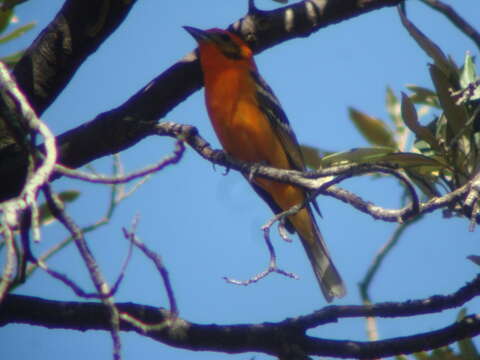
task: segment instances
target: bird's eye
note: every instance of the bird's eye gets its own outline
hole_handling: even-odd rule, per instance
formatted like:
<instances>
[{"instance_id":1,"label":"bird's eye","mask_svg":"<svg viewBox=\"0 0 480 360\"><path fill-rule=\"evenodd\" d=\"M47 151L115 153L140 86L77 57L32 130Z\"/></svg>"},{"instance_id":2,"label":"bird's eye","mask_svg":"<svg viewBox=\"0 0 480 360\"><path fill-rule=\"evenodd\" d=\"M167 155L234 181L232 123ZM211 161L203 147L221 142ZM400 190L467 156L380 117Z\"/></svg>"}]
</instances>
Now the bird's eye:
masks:
<instances>
[{"instance_id":1,"label":"bird's eye","mask_svg":"<svg viewBox=\"0 0 480 360\"><path fill-rule=\"evenodd\" d=\"M219 34L221 35L219 36L221 40L226 42L230 40L230 38L228 34L222 33L223 34Z\"/></svg>"}]
</instances>

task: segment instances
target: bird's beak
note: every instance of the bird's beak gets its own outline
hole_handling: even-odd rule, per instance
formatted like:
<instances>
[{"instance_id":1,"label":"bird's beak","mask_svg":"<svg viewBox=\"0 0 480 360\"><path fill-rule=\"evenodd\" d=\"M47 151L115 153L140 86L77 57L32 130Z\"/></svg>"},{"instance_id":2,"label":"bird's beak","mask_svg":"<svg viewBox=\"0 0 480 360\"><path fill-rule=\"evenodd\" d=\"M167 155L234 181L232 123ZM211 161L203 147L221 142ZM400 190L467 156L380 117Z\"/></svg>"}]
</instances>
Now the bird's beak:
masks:
<instances>
[{"instance_id":1,"label":"bird's beak","mask_svg":"<svg viewBox=\"0 0 480 360\"><path fill-rule=\"evenodd\" d=\"M196 28L188 26L184 26L183 28L199 43L203 41L207 41L210 40L210 36L209 35L206 31Z\"/></svg>"}]
</instances>

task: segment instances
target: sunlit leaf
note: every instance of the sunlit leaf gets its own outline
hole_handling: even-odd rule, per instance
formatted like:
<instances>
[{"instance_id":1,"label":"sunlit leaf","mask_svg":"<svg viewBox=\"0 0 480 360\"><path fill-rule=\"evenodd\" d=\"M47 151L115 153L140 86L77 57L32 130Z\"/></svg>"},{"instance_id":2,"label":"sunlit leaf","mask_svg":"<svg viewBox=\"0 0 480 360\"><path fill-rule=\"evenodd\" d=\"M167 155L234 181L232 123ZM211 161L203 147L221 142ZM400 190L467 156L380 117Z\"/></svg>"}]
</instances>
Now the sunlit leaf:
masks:
<instances>
[{"instance_id":1,"label":"sunlit leaf","mask_svg":"<svg viewBox=\"0 0 480 360\"><path fill-rule=\"evenodd\" d=\"M387 147L370 147L368 148L356 148L348 151L335 153L329 155L322 158L321 163L322 167L326 167L334 165L350 163L364 163L375 162L376 160L394 152L394 149Z\"/></svg>"},{"instance_id":2,"label":"sunlit leaf","mask_svg":"<svg viewBox=\"0 0 480 360\"><path fill-rule=\"evenodd\" d=\"M414 93L409 96L412 103L417 104L423 104L435 107L440 108L440 106L437 95L434 91L420 86L412 85L407 85L405 86Z\"/></svg>"},{"instance_id":3,"label":"sunlit leaf","mask_svg":"<svg viewBox=\"0 0 480 360\"><path fill-rule=\"evenodd\" d=\"M420 352L418 352L413 354L414 358L418 360L430 360L428 353L424 351Z\"/></svg>"},{"instance_id":4,"label":"sunlit leaf","mask_svg":"<svg viewBox=\"0 0 480 360\"><path fill-rule=\"evenodd\" d=\"M10 33L0 37L0 44L2 44L13 40L21 36L30 30L35 27L36 23L35 22L31 22L16 29L10 32Z\"/></svg>"},{"instance_id":5,"label":"sunlit leaf","mask_svg":"<svg viewBox=\"0 0 480 360\"><path fill-rule=\"evenodd\" d=\"M321 165L322 157L333 152L324 150L314 147L306 145L301 145L300 147L303 155L306 166L313 169L318 169Z\"/></svg>"},{"instance_id":6,"label":"sunlit leaf","mask_svg":"<svg viewBox=\"0 0 480 360\"><path fill-rule=\"evenodd\" d=\"M467 338L457 342L460 352L462 359L467 360L474 360L479 359L479 353L476 347L471 338ZM457 321L459 321L463 319L467 314L467 310L466 308L462 308L457 316ZM476 265L480 265L480 261L476 263L478 264Z\"/></svg>"},{"instance_id":7,"label":"sunlit leaf","mask_svg":"<svg viewBox=\"0 0 480 360\"><path fill-rule=\"evenodd\" d=\"M13 68L21 58L23 56L24 52L24 50L21 50L10 55L3 57L0 58L0 61L6 64L8 67Z\"/></svg>"},{"instance_id":8,"label":"sunlit leaf","mask_svg":"<svg viewBox=\"0 0 480 360\"><path fill-rule=\"evenodd\" d=\"M448 165L435 159L421 154L401 152L394 153L388 154L379 159L379 161L391 163L396 165L402 168L417 168L418 172L430 173L431 171L444 169L448 167Z\"/></svg>"},{"instance_id":9,"label":"sunlit leaf","mask_svg":"<svg viewBox=\"0 0 480 360\"><path fill-rule=\"evenodd\" d=\"M434 135L432 133L427 127L423 126L418 122L418 118L416 110L414 106L407 95L402 92L402 102L401 106L402 114L403 119L408 128L420 139L426 141L431 147L435 149L439 148L439 147Z\"/></svg>"},{"instance_id":10,"label":"sunlit leaf","mask_svg":"<svg viewBox=\"0 0 480 360\"><path fill-rule=\"evenodd\" d=\"M386 105L387 111L391 119L395 125L398 131L402 131L405 127L401 117L400 103L398 98L390 87L387 87L386 92Z\"/></svg>"},{"instance_id":11,"label":"sunlit leaf","mask_svg":"<svg viewBox=\"0 0 480 360\"><path fill-rule=\"evenodd\" d=\"M368 141L373 145L390 147L395 149L397 146L392 132L384 122L380 119L373 117L353 108L349 108L349 114L351 119L358 129L366 139Z\"/></svg>"},{"instance_id":12,"label":"sunlit leaf","mask_svg":"<svg viewBox=\"0 0 480 360\"><path fill-rule=\"evenodd\" d=\"M55 219L48 206L46 203L39 205L39 216L40 224L45 225L52 223ZM65 203L71 203L75 201L79 196L80 192L73 190L65 191L58 194L60 200Z\"/></svg>"},{"instance_id":13,"label":"sunlit leaf","mask_svg":"<svg viewBox=\"0 0 480 360\"><path fill-rule=\"evenodd\" d=\"M473 58L469 52L466 52L464 64L462 71L460 75L460 84L462 88L466 88L468 85L476 80L476 72L475 65L473 59Z\"/></svg>"},{"instance_id":14,"label":"sunlit leaf","mask_svg":"<svg viewBox=\"0 0 480 360\"><path fill-rule=\"evenodd\" d=\"M475 69L474 59L468 51L465 56L465 60L460 77L460 84L463 90L472 85L477 79L476 68ZM480 98L480 87L477 86L473 92L468 98L470 100L475 100Z\"/></svg>"}]
</instances>

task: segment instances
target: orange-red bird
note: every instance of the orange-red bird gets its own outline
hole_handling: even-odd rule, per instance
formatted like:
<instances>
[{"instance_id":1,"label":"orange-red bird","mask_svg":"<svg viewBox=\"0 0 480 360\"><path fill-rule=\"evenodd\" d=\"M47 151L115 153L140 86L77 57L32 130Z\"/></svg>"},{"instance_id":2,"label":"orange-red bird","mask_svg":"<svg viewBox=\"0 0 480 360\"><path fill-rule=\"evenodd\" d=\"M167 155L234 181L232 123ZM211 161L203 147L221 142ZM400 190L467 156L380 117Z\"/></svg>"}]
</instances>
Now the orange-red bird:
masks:
<instances>
[{"instance_id":1,"label":"orange-red bird","mask_svg":"<svg viewBox=\"0 0 480 360\"><path fill-rule=\"evenodd\" d=\"M225 151L234 158L246 162L267 164L273 167L285 169L305 170L304 160L296 137L280 104L270 88L258 73L251 48L235 34L219 29L201 30L191 27L184 27L199 44L200 61L204 79L206 106L215 131ZM329 303L335 297L343 297L346 292L344 284L330 257L325 243L313 216L311 208L308 204L296 214L288 217L285 225L289 231L298 233L310 261L323 294ZM280 213L305 200L307 195L303 189L295 186L257 177L253 177L252 187L267 203L275 213Z\"/></svg>"}]
</instances>

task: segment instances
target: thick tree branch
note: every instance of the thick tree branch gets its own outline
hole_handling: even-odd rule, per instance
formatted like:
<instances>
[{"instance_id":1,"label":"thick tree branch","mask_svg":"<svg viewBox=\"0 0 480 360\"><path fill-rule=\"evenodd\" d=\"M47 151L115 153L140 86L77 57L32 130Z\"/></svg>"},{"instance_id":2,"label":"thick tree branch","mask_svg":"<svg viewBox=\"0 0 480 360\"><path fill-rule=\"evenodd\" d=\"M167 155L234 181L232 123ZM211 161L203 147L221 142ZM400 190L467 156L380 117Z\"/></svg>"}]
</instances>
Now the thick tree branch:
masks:
<instances>
[{"instance_id":1,"label":"thick tree branch","mask_svg":"<svg viewBox=\"0 0 480 360\"><path fill-rule=\"evenodd\" d=\"M14 69L13 73L19 86L39 117L64 89L81 65L108 37L123 21L136 1L118 1L102 0L93 2L81 0L67 0L64 5L50 25L44 29L28 49ZM0 98L0 175L3 187L0 191L0 200L13 197L22 189L25 180L28 159L19 147L17 141L8 126L5 111L9 107L5 100ZM78 147L78 151L82 152L82 147Z\"/></svg>"},{"instance_id":2,"label":"thick tree branch","mask_svg":"<svg viewBox=\"0 0 480 360\"><path fill-rule=\"evenodd\" d=\"M229 353L258 352L287 357L294 353L304 355L331 356L343 358L375 358L428 350L450 344L461 339L480 334L480 317L472 315L441 329L405 337L372 342L321 339L308 336L305 333L308 329L344 318L371 316L386 317L402 317L437 312L462 305L480 293L480 276L453 294L445 296L433 296L429 298L401 303L386 303L367 306L328 306L317 312L306 316L289 319L276 323L229 325L201 325L178 319L158 330L144 331L123 320L120 325L121 331L134 331L158 341L176 347L194 350L205 350ZM0 308L0 325L6 325L10 323L23 323L55 329L94 330L109 330L111 325L108 308L99 303L69 302L54 301L19 295L8 295ZM117 307L121 313L126 313L140 321L147 324L161 324L171 320L171 314L167 311L153 307L130 303L118 303Z\"/></svg>"},{"instance_id":3,"label":"thick tree branch","mask_svg":"<svg viewBox=\"0 0 480 360\"><path fill-rule=\"evenodd\" d=\"M52 103L69 82L80 66L118 27L124 20L136 1L118 1L102 0L93 2L81 0L67 0L55 18L46 29L44 29L28 49L14 69L14 76L39 116Z\"/></svg>"},{"instance_id":4,"label":"thick tree branch","mask_svg":"<svg viewBox=\"0 0 480 360\"><path fill-rule=\"evenodd\" d=\"M191 59L176 63L144 87L123 104L116 108L99 115L93 120L58 137L60 162L69 167L76 168L103 156L112 154L130 147L147 136L149 127L202 86L202 77L198 62ZM231 26L242 33L256 52L260 51L295 37L306 36L323 27L381 8L398 4L403 0L328 0L324 1L308 0L273 11L257 11ZM0 188L0 199L12 196L18 188L18 183L22 183L22 158L12 160L16 166L0 167L0 177L11 179L11 185ZM50 39L46 36L59 27L73 28L86 18L77 14L73 19L58 15L60 22L52 22L47 31L41 34L29 50L33 54L39 51L37 44ZM43 101L38 109L42 110L52 102L66 83L64 78L56 84L63 84L42 95ZM59 73L68 72L70 77L85 57L68 57L69 67L66 63ZM28 79L18 76L20 84L30 98L31 86L24 85L32 82ZM66 3L83 3L83 1L71 0ZM92 48L98 47L98 41ZM40 104L38 99L34 104ZM290 19L288 24L285 19Z\"/></svg>"}]
</instances>

